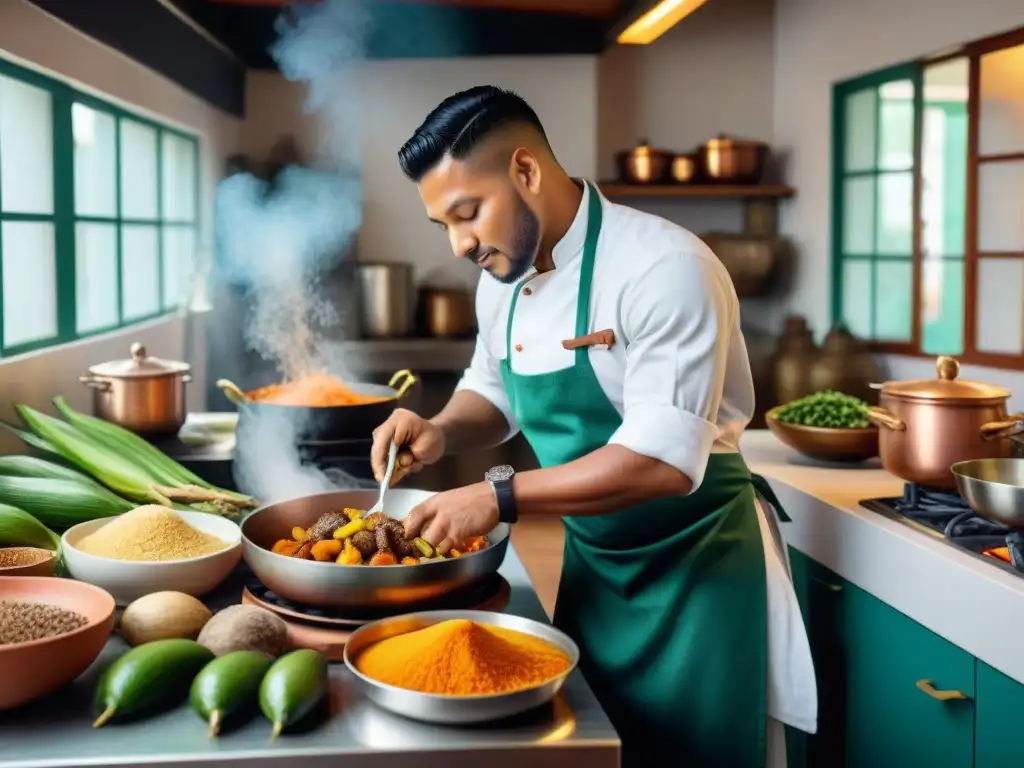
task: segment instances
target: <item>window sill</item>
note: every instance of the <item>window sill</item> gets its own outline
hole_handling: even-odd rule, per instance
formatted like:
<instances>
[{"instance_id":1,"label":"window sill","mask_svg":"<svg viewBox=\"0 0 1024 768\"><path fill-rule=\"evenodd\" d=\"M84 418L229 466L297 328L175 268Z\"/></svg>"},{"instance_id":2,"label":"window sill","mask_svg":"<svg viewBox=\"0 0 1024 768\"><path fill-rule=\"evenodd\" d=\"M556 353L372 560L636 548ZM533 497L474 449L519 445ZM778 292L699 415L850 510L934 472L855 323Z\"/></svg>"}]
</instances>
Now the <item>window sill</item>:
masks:
<instances>
[{"instance_id":1,"label":"window sill","mask_svg":"<svg viewBox=\"0 0 1024 768\"><path fill-rule=\"evenodd\" d=\"M1002 370L1017 371L1024 371L1024 355L1000 354L980 352L965 352L959 355L952 355L959 363ZM869 350L875 354L896 355L934 361L939 355L925 353L906 343L883 342L869 343Z\"/></svg>"}]
</instances>

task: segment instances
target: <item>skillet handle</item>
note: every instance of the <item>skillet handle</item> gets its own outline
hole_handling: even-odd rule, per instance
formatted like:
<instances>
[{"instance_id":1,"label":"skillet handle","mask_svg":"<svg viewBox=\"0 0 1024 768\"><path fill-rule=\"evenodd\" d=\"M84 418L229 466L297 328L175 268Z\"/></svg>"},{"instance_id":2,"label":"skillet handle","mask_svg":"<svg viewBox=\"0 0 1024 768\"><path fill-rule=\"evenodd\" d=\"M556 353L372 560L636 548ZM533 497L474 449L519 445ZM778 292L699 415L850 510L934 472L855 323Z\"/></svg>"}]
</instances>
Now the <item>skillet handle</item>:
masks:
<instances>
[{"instance_id":1,"label":"skillet handle","mask_svg":"<svg viewBox=\"0 0 1024 768\"><path fill-rule=\"evenodd\" d=\"M400 399L417 381L416 377L406 368L395 373L389 381L388 386L396 389L395 399ZM402 383L396 386L400 380Z\"/></svg>"}]
</instances>

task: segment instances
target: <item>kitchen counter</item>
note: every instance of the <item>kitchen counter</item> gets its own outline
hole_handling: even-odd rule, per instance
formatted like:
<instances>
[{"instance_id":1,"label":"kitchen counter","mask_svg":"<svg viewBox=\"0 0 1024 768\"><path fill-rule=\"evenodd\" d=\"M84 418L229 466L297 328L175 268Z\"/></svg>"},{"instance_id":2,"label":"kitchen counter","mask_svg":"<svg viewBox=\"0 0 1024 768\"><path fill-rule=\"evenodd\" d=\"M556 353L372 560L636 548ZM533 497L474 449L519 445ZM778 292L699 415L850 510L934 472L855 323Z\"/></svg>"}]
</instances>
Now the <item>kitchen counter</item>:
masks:
<instances>
[{"instance_id":1,"label":"kitchen counter","mask_svg":"<svg viewBox=\"0 0 1024 768\"><path fill-rule=\"evenodd\" d=\"M410 369L414 374L435 373L461 374L469 365L475 346L475 339L404 338L404 339L355 340L338 343L338 356L356 375L389 375L399 370Z\"/></svg>"},{"instance_id":2,"label":"kitchen counter","mask_svg":"<svg viewBox=\"0 0 1024 768\"><path fill-rule=\"evenodd\" d=\"M501 768L521 765L527 760L532 768L562 768L568 764L604 768L618 768L619 739L581 674L575 671L552 706L499 725L453 728L438 727L407 720L378 709L357 693L343 664L331 664L330 719L306 734L286 734L273 744L268 742L270 726L259 714L238 731L228 732L215 742L207 738L204 722L186 705L136 723L113 724L93 730L89 704L97 673L126 648L121 638L112 638L97 664L65 691L29 706L0 715L0 768L33 768L103 766L138 768L154 765L186 765L190 768L244 764L264 768L344 766L348 768L385 768L414 765L418 768ZM508 612L548 622L520 560L510 547L501 571L513 587ZM229 584L209 600L213 608L237 602L241 584Z\"/></svg>"},{"instance_id":3,"label":"kitchen counter","mask_svg":"<svg viewBox=\"0 0 1024 768\"><path fill-rule=\"evenodd\" d=\"M767 478L793 523L781 526L790 545L832 571L1018 682L1024 684L1024 655L1019 652L1016 641L1024 635L1024 578L899 521L863 508L858 504L862 499L901 496L904 482L880 469L818 467L782 444L766 429L745 433L741 446L751 470Z\"/></svg>"}]
</instances>

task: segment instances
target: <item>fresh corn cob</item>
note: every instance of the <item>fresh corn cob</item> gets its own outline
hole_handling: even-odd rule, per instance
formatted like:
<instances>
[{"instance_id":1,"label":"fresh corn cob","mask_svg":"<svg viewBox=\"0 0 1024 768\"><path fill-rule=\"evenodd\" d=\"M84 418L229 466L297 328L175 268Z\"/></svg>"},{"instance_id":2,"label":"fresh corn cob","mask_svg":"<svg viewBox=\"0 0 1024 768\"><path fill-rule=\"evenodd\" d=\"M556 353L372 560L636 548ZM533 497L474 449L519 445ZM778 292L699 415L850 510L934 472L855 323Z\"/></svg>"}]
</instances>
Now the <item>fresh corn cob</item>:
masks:
<instances>
[{"instance_id":1,"label":"fresh corn cob","mask_svg":"<svg viewBox=\"0 0 1024 768\"><path fill-rule=\"evenodd\" d=\"M227 496L236 506L249 507L256 506L254 500L247 496L214 486L201 478L161 451L145 439L126 429L111 422L74 410L61 395L53 399L56 408L70 425L88 437L124 455L130 455L141 463L159 484L171 487L194 486Z\"/></svg>"},{"instance_id":2,"label":"fresh corn cob","mask_svg":"<svg viewBox=\"0 0 1024 768\"><path fill-rule=\"evenodd\" d=\"M134 504L95 484L86 484L71 480L0 476L0 504L6 504L28 512L49 528L60 532L74 525L99 518L116 516L134 508Z\"/></svg>"},{"instance_id":3,"label":"fresh corn cob","mask_svg":"<svg viewBox=\"0 0 1024 768\"><path fill-rule=\"evenodd\" d=\"M60 538L34 517L21 509L0 503L0 546L20 546L35 547L52 551L60 550Z\"/></svg>"}]
</instances>

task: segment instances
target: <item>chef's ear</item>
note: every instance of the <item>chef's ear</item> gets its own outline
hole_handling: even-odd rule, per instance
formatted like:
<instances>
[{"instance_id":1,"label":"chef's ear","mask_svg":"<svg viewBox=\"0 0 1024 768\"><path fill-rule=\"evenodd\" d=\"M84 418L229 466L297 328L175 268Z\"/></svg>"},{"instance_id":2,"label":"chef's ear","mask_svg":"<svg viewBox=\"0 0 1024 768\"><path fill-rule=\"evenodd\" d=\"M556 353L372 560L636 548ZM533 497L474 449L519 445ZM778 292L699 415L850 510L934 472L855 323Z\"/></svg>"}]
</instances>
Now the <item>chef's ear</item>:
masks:
<instances>
[{"instance_id":1,"label":"chef's ear","mask_svg":"<svg viewBox=\"0 0 1024 768\"><path fill-rule=\"evenodd\" d=\"M529 148L521 147L513 151L510 161L510 174L522 191L527 191L534 195L538 193L541 181L541 168L538 157Z\"/></svg>"}]
</instances>

